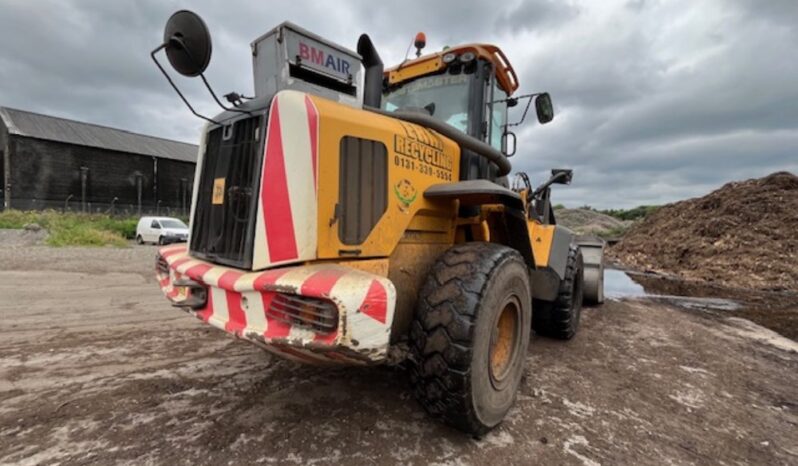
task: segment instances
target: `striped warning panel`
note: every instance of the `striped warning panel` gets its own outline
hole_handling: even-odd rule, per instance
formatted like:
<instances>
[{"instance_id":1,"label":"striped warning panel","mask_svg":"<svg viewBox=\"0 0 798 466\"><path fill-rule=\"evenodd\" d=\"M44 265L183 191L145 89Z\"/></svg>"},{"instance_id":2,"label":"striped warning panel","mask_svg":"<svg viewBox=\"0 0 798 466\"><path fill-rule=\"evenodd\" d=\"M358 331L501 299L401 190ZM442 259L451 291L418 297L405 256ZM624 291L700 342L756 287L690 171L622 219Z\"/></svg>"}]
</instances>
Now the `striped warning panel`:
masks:
<instances>
[{"instance_id":1,"label":"striped warning panel","mask_svg":"<svg viewBox=\"0 0 798 466\"><path fill-rule=\"evenodd\" d=\"M256 222L255 240L253 254L253 269L261 269L276 265L293 263L315 259L317 252L317 170L319 120L318 113L311 99L305 93L287 90L278 93L273 99L269 110L260 193Z\"/></svg>"},{"instance_id":2,"label":"striped warning panel","mask_svg":"<svg viewBox=\"0 0 798 466\"><path fill-rule=\"evenodd\" d=\"M169 300L177 301L178 291L172 284L175 279L185 277L208 286L208 299L204 308L192 311L199 319L240 338L252 341L277 354L302 362L346 364L382 361L387 355L396 297L395 287L387 278L333 264L286 267L257 272L244 272L191 258L187 253L185 245L162 248L159 259L168 263L168 274L157 268L157 277L162 290ZM278 293L292 294L331 301L338 307L338 327L332 331L322 332L276 318L267 311Z\"/></svg>"}]
</instances>

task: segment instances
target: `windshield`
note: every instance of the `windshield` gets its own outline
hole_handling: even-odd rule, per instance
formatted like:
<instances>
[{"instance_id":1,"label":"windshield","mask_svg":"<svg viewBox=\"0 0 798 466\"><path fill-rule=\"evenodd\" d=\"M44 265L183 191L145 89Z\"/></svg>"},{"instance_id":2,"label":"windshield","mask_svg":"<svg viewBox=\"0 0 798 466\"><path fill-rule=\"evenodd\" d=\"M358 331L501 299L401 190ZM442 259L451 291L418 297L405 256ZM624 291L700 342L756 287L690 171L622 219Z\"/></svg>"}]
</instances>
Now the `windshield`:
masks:
<instances>
[{"instance_id":1,"label":"windshield","mask_svg":"<svg viewBox=\"0 0 798 466\"><path fill-rule=\"evenodd\" d=\"M450 75L426 76L415 80L385 93L383 100L383 109L392 112L398 110L425 110L434 117L447 123L461 131L466 132L468 125L468 100L469 76L464 74Z\"/></svg>"},{"instance_id":2,"label":"windshield","mask_svg":"<svg viewBox=\"0 0 798 466\"><path fill-rule=\"evenodd\" d=\"M161 219L160 222L163 228L182 229L188 228L185 223L179 220L175 219Z\"/></svg>"}]
</instances>

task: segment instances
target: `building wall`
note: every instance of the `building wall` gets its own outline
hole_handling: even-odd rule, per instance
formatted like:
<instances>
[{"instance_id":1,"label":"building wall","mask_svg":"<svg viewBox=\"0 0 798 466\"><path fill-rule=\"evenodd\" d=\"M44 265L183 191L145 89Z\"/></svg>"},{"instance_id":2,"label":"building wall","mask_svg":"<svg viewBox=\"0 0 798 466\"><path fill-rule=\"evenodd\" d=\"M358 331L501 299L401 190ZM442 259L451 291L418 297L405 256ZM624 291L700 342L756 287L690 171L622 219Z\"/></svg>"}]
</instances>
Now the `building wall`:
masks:
<instances>
[{"instance_id":1,"label":"building wall","mask_svg":"<svg viewBox=\"0 0 798 466\"><path fill-rule=\"evenodd\" d=\"M7 162L5 156L7 152L7 144L8 132L2 119L0 119L0 210L4 209L5 205L5 200L6 182L5 175Z\"/></svg>"},{"instance_id":2,"label":"building wall","mask_svg":"<svg viewBox=\"0 0 798 466\"><path fill-rule=\"evenodd\" d=\"M195 164L168 159L158 159L157 166L157 190L163 206L168 198L170 207L180 207L182 215L188 216L189 212L193 183Z\"/></svg>"},{"instance_id":3,"label":"building wall","mask_svg":"<svg viewBox=\"0 0 798 466\"><path fill-rule=\"evenodd\" d=\"M194 163L177 161L102 149L34 139L11 135L9 141L11 196L11 207L19 209L60 208L67 206L73 210L82 210L84 200L88 211L107 211L113 202L116 208L129 210L138 206L138 186L140 182L142 210L148 213L160 208L179 209L182 205L182 199L175 185L182 178L193 181ZM66 202L71 194L70 202Z\"/></svg>"}]
</instances>

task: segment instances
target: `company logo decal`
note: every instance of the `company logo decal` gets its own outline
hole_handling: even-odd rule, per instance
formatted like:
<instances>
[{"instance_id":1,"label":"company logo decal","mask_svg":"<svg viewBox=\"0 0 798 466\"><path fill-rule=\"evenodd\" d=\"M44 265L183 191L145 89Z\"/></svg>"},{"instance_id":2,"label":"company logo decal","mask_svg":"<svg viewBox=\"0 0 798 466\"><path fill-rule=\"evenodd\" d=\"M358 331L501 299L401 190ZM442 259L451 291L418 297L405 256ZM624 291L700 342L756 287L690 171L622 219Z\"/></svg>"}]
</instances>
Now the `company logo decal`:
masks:
<instances>
[{"instance_id":1,"label":"company logo decal","mask_svg":"<svg viewBox=\"0 0 798 466\"><path fill-rule=\"evenodd\" d=\"M394 193L403 205L399 208L407 209L415 200L417 196L417 190L408 179L401 179L394 187Z\"/></svg>"},{"instance_id":2,"label":"company logo decal","mask_svg":"<svg viewBox=\"0 0 798 466\"><path fill-rule=\"evenodd\" d=\"M300 59L308 61L318 66L324 67L344 75L349 75L350 73L351 64L346 60L325 51L306 44L302 42L299 42L299 55Z\"/></svg>"}]
</instances>

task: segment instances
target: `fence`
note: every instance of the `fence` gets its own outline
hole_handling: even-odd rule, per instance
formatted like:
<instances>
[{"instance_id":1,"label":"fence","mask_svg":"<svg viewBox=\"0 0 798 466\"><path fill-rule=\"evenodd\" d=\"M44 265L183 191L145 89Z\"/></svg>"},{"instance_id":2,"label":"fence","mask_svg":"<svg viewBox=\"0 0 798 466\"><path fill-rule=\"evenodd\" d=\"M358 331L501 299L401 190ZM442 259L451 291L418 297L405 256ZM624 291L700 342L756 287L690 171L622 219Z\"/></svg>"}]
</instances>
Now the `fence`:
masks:
<instances>
[{"instance_id":1,"label":"fence","mask_svg":"<svg viewBox=\"0 0 798 466\"><path fill-rule=\"evenodd\" d=\"M25 211L30 210L54 210L64 212L74 212L103 214L122 217L129 217L147 215L178 217L185 218L189 215L190 200L186 200L185 205L167 205L159 200L156 204L148 203L137 204L121 203L116 199L112 199L107 202L82 202L77 196L71 196L62 200L24 199L13 198L11 205L13 209ZM0 202L0 212L4 205Z\"/></svg>"}]
</instances>

